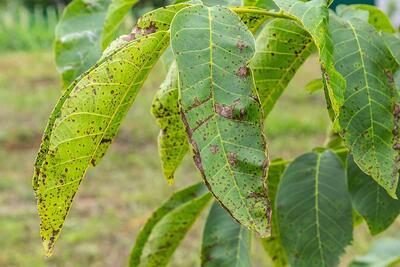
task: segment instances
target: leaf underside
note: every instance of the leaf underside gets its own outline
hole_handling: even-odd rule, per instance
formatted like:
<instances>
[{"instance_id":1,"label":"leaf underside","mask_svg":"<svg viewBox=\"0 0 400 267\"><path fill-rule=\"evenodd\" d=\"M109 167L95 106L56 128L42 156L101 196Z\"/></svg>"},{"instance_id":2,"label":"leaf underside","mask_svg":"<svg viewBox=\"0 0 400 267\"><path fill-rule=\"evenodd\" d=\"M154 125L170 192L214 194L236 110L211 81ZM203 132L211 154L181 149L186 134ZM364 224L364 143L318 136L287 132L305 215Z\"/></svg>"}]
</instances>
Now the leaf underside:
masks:
<instances>
[{"instance_id":1,"label":"leaf underside","mask_svg":"<svg viewBox=\"0 0 400 267\"><path fill-rule=\"evenodd\" d=\"M144 16L138 23L140 30L119 39L105 53L100 61L91 69L70 86L58 102L49 120L35 165L33 184L38 203L38 211L41 221L41 234L45 250L50 254L62 227L80 183L90 165L95 165L102 158L117 132L123 118L132 104L138 92L150 71L169 42L169 24L177 11L187 5L178 5L153 11Z\"/></svg>"},{"instance_id":2,"label":"leaf underside","mask_svg":"<svg viewBox=\"0 0 400 267\"><path fill-rule=\"evenodd\" d=\"M366 221L370 230L373 235L380 233L390 226L400 213L400 201L392 198L388 195L386 191L367 175L361 171L357 165L354 162L351 156L349 156L347 161L349 190L352 200L353 206Z\"/></svg>"},{"instance_id":3,"label":"leaf underside","mask_svg":"<svg viewBox=\"0 0 400 267\"><path fill-rule=\"evenodd\" d=\"M387 190L390 195L395 198L398 181L399 161L399 152L400 146L398 133L393 129L397 128L399 114L396 115L395 91L392 76L397 65L386 48L383 41L373 27L358 19L344 20L332 14L330 25L335 46L335 67L346 79L345 100L341 109L339 120L346 146L351 150L355 161L360 168L374 179Z\"/></svg>"},{"instance_id":4,"label":"leaf underside","mask_svg":"<svg viewBox=\"0 0 400 267\"><path fill-rule=\"evenodd\" d=\"M352 208L347 188L345 171L339 158L329 150L322 153L308 153L301 156L289 165L282 178L278 191L275 206L277 211L280 236L291 266L306 267L337 266L341 254L352 239Z\"/></svg>"},{"instance_id":5,"label":"leaf underside","mask_svg":"<svg viewBox=\"0 0 400 267\"><path fill-rule=\"evenodd\" d=\"M254 38L237 16L228 9L221 7L206 7L198 5L184 9L177 14L171 26L171 45L176 59L179 72L181 109L184 123L194 155L194 160L197 166L210 190L218 200L231 214L238 221L245 226L255 230L262 236L269 235L270 207L263 181L266 171L267 159L265 142L262 130L262 113L259 101L253 94L254 87L251 70L246 66L254 54L255 47Z\"/></svg>"},{"instance_id":6,"label":"leaf underside","mask_svg":"<svg viewBox=\"0 0 400 267\"><path fill-rule=\"evenodd\" d=\"M214 202L209 213L205 226L203 234L203 238L201 252L201 267L251 267L250 249L251 233L247 228L242 226L238 223L221 207L219 203Z\"/></svg>"},{"instance_id":7,"label":"leaf underside","mask_svg":"<svg viewBox=\"0 0 400 267\"><path fill-rule=\"evenodd\" d=\"M188 187L173 194L170 199L154 212L140 231L136 240L135 245L131 253L129 267L161 267L167 265L173 253L192 225L202 210L204 209L211 199L211 195L201 182L192 186Z\"/></svg>"},{"instance_id":8,"label":"leaf underside","mask_svg":"<svg viewBox=\"0 0 400 267\"><path fill-rule=\"evenodd\" d=\"M157 92L152 105L152 114L154 115L161 130L158 139L158 147L161 159L164 176L170 184L174 182L174 174L177 168L188 151L189 148L186 133L181 119L180 110L178 102L178 73L175 64L172 64L166 79L161 86L159 91Z\"/></svg>"},{"instance_id":9,"label":"leaf underside","mask_svg":"<svg viewBox=\"0 0 400 267\"><path fill-rule=\"evenodd\" d=\"M257 37L256 46L256 53L251 62L251 68L253 71L256 86L264 112L264 115L267 116L299 68L309 56L314 48L313 40L306 31L301 28L296 22L285 19L273 19L266 24Z\"/></svg>"}]
</instances>

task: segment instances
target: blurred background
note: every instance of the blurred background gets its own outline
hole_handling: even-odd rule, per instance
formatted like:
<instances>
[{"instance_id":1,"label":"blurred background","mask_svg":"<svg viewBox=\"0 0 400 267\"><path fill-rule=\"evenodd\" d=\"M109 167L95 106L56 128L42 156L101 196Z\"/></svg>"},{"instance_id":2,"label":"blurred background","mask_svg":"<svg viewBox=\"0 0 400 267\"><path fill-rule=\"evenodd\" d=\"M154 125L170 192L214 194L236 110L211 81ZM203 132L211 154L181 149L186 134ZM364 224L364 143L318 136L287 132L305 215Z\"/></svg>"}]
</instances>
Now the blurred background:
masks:
<instances>
[{"instance_id":1,"label":"blurred background","mask_svg":"<svg viewBox=\"0 0 400 267\"><path fill-rule=\"evenodd\" d=\"M127 116L117 137L108 153L96 169L90 169L82 184L53 255L50 259L44 258L39 233L39 221L36 211L36 204L31 184L34 159L49 115L61 92L61 83L54 64L52 48L55 26L68 0L0 0L0 267L81 266L126 266L129 253L139 230L153 210L157 207L175 190L201 179L188 156L176 175L177 179L175 185L169 187L163 179L160 167L157 149L158 128L149 112L153 96L163 78L160 66L156 66L138 97L137 101ZM271 157L291 158L324 143L329 122L321 90L310 95L304 88L308 82L321 76L316 57L312 56L304 65L291 83L265 124ZM203 219L195 224L183 244L176 252L170 266L187 267L199 265L199 251ZM373 240L388 236L400 236L400 222L398 221L384 233L372 238L364 223L355 229L353 245L347 249L341 266L346 266L354 256L365 253ZM121 26L121 32L129 32L137 16L148 10L166 4L163 0L140 1L131 15ZM269 259L264 254L255 238L254 266L269 266ZM400 1L389 1L376 3L391 12L392 16L396 21L395 7ZM369 3L374 1L335 1L335 5L341 2Z\"/></svg>"}]
</instances>

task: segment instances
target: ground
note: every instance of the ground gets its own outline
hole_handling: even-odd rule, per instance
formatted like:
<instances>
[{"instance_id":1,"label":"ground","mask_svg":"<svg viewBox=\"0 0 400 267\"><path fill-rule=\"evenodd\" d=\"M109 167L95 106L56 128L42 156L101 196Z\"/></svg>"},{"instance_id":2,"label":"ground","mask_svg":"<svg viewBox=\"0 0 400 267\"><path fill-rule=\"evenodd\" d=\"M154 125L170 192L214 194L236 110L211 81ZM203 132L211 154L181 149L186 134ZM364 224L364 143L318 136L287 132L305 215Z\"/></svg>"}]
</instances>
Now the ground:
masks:
<instances>
[{"instance_id":1,"label":"ground","mask_svg":"<svg viewBox=\"0 0 400 267\"><path fill-rule=\"evenodd\" d=\"M175 190L201 179L188 156L176 175L176 183L171 187L163 180L157 152L157 139L158 129L149 111L153 95L162 79L159 74L161 69L154 71L138 96L139 101L136 102L126 118L118 135L111 148L98 167L90 169L82 184L53 255L50 259L45 259L39 235L39 220L36 212L34 195L31 186L31 180L34 160L47 119L60 93L60 81L55 69L51 52L36 52L34 53L9 53L0 55L0 266L13 267L69 266L74 267L85 266L126 266L129 253L139 230L153 210L157 207ZM313 57L303 67L265 123L271 157L293 158L303 152L324 144L329 120L324 106L322 90L311 95L304 90L307 82L318 77L319 71L317 61ZM182 245L176 252L170 265L174 267L185 267L198 266L199 258L200 239L205 213L201 220L196 223ZM365 252L371 240L364 224L356 228L353 245L348 248L343 259L343 267L356 254ZM255 237L254 267L268 266L268 261ZM400 223L396 222L384 236L394 233L400 229Z\"/></svg>"}]
</instances>

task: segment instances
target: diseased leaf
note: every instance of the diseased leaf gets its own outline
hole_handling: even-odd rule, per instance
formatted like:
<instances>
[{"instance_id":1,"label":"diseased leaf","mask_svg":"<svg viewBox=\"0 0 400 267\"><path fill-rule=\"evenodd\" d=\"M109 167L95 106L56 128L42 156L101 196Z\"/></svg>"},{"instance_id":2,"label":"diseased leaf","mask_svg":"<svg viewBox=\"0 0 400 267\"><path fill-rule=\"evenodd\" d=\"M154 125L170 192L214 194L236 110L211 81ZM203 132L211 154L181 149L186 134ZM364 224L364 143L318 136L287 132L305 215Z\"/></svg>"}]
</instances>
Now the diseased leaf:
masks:
<instances>
[{"instance_id":1,"label":"diseased leaf","mask_svg":"<svg viewBox=\"0 0 400 267\"><path fill-rule=\"evenodd\" d=\"M175 250L190 228L198 216L210 201L211 197L207 189L201 182L192 186L186 188L173 194L171 198L155 211L140 231L136 240L135 245L131 253L129 267L159 267L166 266Z\"/></svg>"},{"instance_id":2,"label":"diseased leaf","mask_svg":"<svg viewBox=\"0 0 400 267\"><path fill-rule=\"evenodd\" d=\"M265 117L268 115L294 75L299 68L309 56L314 48L313 41L308 33L299 26L296 22L285 19L271 19L264 27L258 36L256 43L256 54L251 62L251 67L253 71L256 86L264 112Z\"/></svg>"},{"instance_id":3,"label":"diseased leaf","mask_svg":"<svg viewBox=\"0 0 400 267\"><path fill-rule=\"evenodd\" d=\"M283 267L287 266L288 262L287 258L286 253L282 244L279 232L277 216L276 210L274 209L272 213L272 221L271 236L262 240L262 244L265 250L273 261L273 267ZM271 202L271 206L275 207L275 201L279 183L286 166L284 159L276 159L271 162L270 167L268 173L267 186L268 184L268 194Z\"/></svg>"},{"instance_id":4,"label":"diseased leaf","mask_svg":"<svg viewBox=\"0 0 400 267\"><path fill-rule=\"evenodd\" d=\"M400 240L392 238L385 238L374 241L374 242L367 255L356 257L356 259L352 261L349 267L383 267L394 266L392 267L399 266L395 264L400 262Z\"/></svg>"},{"instance_id":5,"label":"diseased leaf","mask_svg":"<svg viewBox=\"0 0 400 267\"><path fill-rule=\"evenodd\" d=\"M370 231L373 235L380 233L390 226L400 213L400 200L395 200L388 195L384 189L380 186L370 177L361 171L357 165L354 162L351 156L349 156L347 161L349 189L352 201L354 207L366 221L369 227Z\"/></svg>"},{"instance_id":6,"label":"diseased leaf","mask_svg":"<svg viewBox=\"0 0 400 267\"><path fill-rule=\"evenodd\" d=\"M331 39L330 33L328 28L329 16L328 8L326 0L311 0L306 2L299 0L274 0L277 5L285 12L294 17L313 38L316 47L318 51L325 85L326 85L326 93L329 106L328 108L333 110L335 120L339 114L339 110L344 100L343 94L345 87L345 79L335 70L333 59L333 45Z\"/></svg>"},{"instance_id":7,"label":"diseased leaf","mask_svg":"<svg viewBox=\"0 0 400 267\"><path fill-rule=\"evenodd\" d=\"M41 221L41 234L46 252L50 254L57 239L78 187L89 166L94 165L102 158L117 132L123 118L132 104L138 92L150 71L169 42L168 19L172 19L173 14L167 13L167 9L159 9L161 13L168 15L164 17L160 15L156 21L152 22L145 19L139 22L138 26L143 29L143 33L123 37L118 41L114 51L107 51L107 55L85 74L70 86L58 102L49 120L35 164L35 173L33 179L33 185L38 203L38 210ZM178 7L174 6L169 9L176 11Z\"/></svg>"},{"instance_id":8,"label":"diseased leaf","mask_svg":"<svg viewBox=\"0 0 400 267\"><path fill-rule=\"evenodd\" d=\"M374 28L358 19L344 20L332 14L330 27L335 45L334 55L336 68L346 79L347 85L345 93L345 101L341 109L339 120L346 146L351 150L355 161L362 171L368 174L387 190L390 195L395 198L395 194L398 182L400 138L395 130L398 123L398 116L400 116L400 108L395 105L395 93L393 81L391 77L397 65L386 48L384 43Z\"/></svg>"},{"instance_id":9,"label":"diseased leaf","mask_svg":"<svg viewBox=\"0 0 400 267\"><path fill-rule=\"evenodd\" d=\"M279 229L282 242L287 253L290 266L305 267L337 266L341 254L352 239L352 208L350 199L348 194L345 171L341 161L335 154L329 151L321 153L308 153L299 157L287 167L279 186L275 206L277 212Z\"/></svg>"},{"instance_id":10,"label":"diseased leaf","mask_svg":"<svg viewBox=\"0 0 400 267\"><path fill-rule=\"evenodd\" d=\"M258 11L262 9L256 8L247 8L246 10L240 9L231 8L231 10L237 14L240 18L241 21L247 26L248 30L254 33L258 30L267 19L271 17L267 15L256 12L249 12L254 10Z\"/></svg>"},{"instance_id":11,"label":"diseased leaf","mask_svg":"<svg viewBox=\"0 0 400 267\"><path fill-rule=\"evenodd\" d=\"M178 102L178 74L175 63L171 67L166 79L161 86L160 90L157 93L153 101L152 108L152 113L155 117L161 129L158 139L158 147L161 158L164 176L170 184L174 182L174 174L177 168L186 154L189 148L186 133L181 119L180 110Z\"/></svg>"},{"instance_id":12,"label":"diseased leaf","mask_svg":"<svg viewBox=\"0 0 400 267\"><path fill-rule=\"evenodd\" d=\"M205 226L201 251L201 267L251 267L251 262L250 251L251 233L250 231L238 223L221 207L219 203L215 202L214 203L209 213Z\"/></svg>"},{"instance_id":13,"label":"diseased leaf","mask_svg":"<svg viewBox=\"0 0 400 267\"><path fill-rule=\"evenodd\" d=\"M269 235L270 219L270 207L263 181L265 176L268 160L266 154L266 146L263 133L261 108L257 97L253 95L253 82L252 73L248 66L248 62L254 54L255 46L253 36L235 14L225 7L206 7L198 5L186 8L177 14L171 26L171 45L175 55L179 72L180 88L180 99L183 119L193 152L196 165L214 196L242 225L255 230L263 237Z\"/></svg>"},{"instance_id":14,"label":"diseased leaf","mask_svg":"<svg viewBox=\"0 0 400 267\"><path fill-rule=\"evenodd\" d=\"M101 43L104 50L111 42L114 38L117 30L126 15L132 7L134 5L139 1L137 0L111 0L111 4L109 5L105 19L104 25L102 33Z\"/></svg>"},{"instance_id":15,"label":"diseased leaf","mask_svg":"<svg viewBox=\"0 0 400 267\"><path fill-rule=\"evenodd\" d=\"M62 16L55 30L55 59L58 72L61 74L64 87L66 87L81 74L96 62L100 57L102 51L99 38L102 32L104 22L107 10L111 0L94 0L90 1L80 0L74 0L66 7Z\"/></svg>"}]
</instances>

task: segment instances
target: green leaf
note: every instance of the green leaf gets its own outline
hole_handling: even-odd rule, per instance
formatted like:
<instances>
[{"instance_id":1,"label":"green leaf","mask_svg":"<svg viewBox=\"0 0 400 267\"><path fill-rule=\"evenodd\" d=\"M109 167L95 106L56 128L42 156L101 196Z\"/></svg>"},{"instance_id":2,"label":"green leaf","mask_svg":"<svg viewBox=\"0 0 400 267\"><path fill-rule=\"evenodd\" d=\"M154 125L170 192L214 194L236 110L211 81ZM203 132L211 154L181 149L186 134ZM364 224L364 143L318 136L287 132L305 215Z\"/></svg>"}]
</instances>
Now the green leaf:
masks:
<instances>
[{"instance_id":1,"label":"green leaf","mask_svg":"<svg viewBox=\"0 0 400 267\"><path fill-rule=\"evenodd\" d=\"M395 200L388 195L385 190L366 174L362 172L354 162L351 156L349 156L347 161L349 190L352 200L353 206L366 221L370 230L373 235L380 233L390 226L400 213L400 200Z\"/></svg>"},{"instance_id":2,"label":"green leaf","mask_svg":"<svg viewBox=\"0 0 400 267\"><path fill-rule=\"evenodd\" d=\"M324 86L323 81L322 79L316 79L314 80L313 80L306 85L306 91L310 93L311 94L317 91L322 90Z\"/></svg>"},{"instance_id":3,"label":"green leaf","mask_svg":"<svg viewBox=\"0 0 400 267\"><path fill-rule=\"evenodd\" d=\"M186 133L181 119L180 110L178 102L178 75L175 63L171 67L166 79L161 86L160 90L157 92L152 105L152 113L155 117L161 129L158 139L158 146L161 159L164 176L171 185L174 180L174 174L177 168L186 154L189 148Z\"/></svg>"},{"instance_id":4,"label":"green leaf","mask_svg":"<svg viewBox=\"0 0 400 267\"><path fill-rule=\"evenodd\" d=\"M328 28L329 16L328 8L326 0L312 0L305 2L298 0L274 0L275 2L284 12L289 14L294 17L313 38L315 45L318 49L323 76L326 87L326 92L329 101L327 101L330 106L328 108L334 110L335 118L338 116L340 107L344 100L343 94L345 87L345 79L335 70L333 59L333 45L331 39L330 33Z\"/></svg>"},{"instance_id":5,"label":"green leaf","mask_svg":"<svg viewBox=\"0 0 400 267\"><path fill-rule=\"evenodd\" d=\"M393 26L390 20L390 19L383 11L376 7L371 5L361 4L357 4L348 6L350 8L367 11L369 15L368 18L368 22L373 26L379 31L390 32L388 33L393 33L396 31Z\"/></svg>"},{"instance_id":6,"label":"green leaf","mask_svg":"<svg viewBox=\"0 0 400 267\"><path fill-rule=\"evenodd\" d=\"M277 211L280 236L287 253L290 265L294 267L303 267L337 266L341 254L352 239L352 208L350 199L348 194L345 171L341 160L333 153L329 151L321 153L308 153L299 157L287 167L279 186L275 206Z\"/></svg>"},{"instance_id":7,"label":"green leaf","mask_svg":"<svg viewBox=\"0 0 400 267\"><path fill-rule=\"evenodd\" d=\"M271 236L262 240L262 244L265 250L273 261L273 267L282 267L287 266L288 262L285 250L282 244L279 232L278 224L278 220L276 210L274 209L272 213L272 223ZM282 159L276 159L271 162L270 167L268 173L267 186L268 184L268 194L271 201L271 206L275 207L275 201L279 183L282 176L286 168L286 162Z\"/></svg>"},{"instance_id":8,"label":"green leaf","mask_svg":"<svg viewBox=\"0 0 400 267\"><path fill-rule=\"evenodd\" d=\"M251 265L250 248L251 244L251 232L237 222L215 201L209 213L205 226L201 251L201 267L250 267Z\"/></svg>"},{"instance_id":9,"label":"green leaf","mask_svg":"<svg viewBox=\"0 0 400 267\"><path fill-rule=\"evenodd\" d=\"M248 228L256 230L261 236L268 236L270 227L270 207L264 182L267 165L266 146L263 133L262 118L260 103L253 94L254 84L251 71L248 67L249 60L253 57L255 48L254 38L236 14L224 7L206 7L198 5L184 9L177 14L171 26L171 45L178 65L180 85L180 98L183 120L194 154L194 160L210 190L218 201L228 210L235 219Z\"/></svg>"},{"instance_id":10,"label":"green leaf","mask_svg":"<svg viewBox=\"0 0 400 267\"><path fill-rule=\"evenodd\" d=\"M399 138L394 130L398 122L397 116L393 110L395 103L395 91L393 81L391 77L397 65L386 48L384 42L373 27L358 19L344 20L332 14L330 26L335 46L335 67L346 79L347 84L345 94L345 101L341 109L339 120L346 146L350 149L355 161L362 171L368 174L387 190L394 199L398 181L399 159L398 161L399 152L397 145Z\"/></svg>"},{"instance_id":11,"label":"green leaf","mask_svg":"<svg viewBox=\"0 0 400 267\"><path fill-rule=\"evenodd\" d=\"M400 263L400 240L391 238L385 238L374 241L372 246L367 255L363 256L356 257L354 261L348 267L379 267L398 266L394 264Z\"/></svg>"},{"instance_id":12,"label":"green leaf","mask_svg":"<svg viewBox=\"0 0 400 267\"><path fill-rule=\"evenodd\" d=\"M96 62L100 57L102 51L99 38L102 32L107 9L111 0L74 0L66 7L62 16L55 30L55 42L54 47L56 64L58 72L61 74L64 87L66 87L81 74Z\"/></svg>"},{"instance_id":13,"label":"green leaf","mask_svg":"<svg viewBox=\"0 0 400 267\"><path fill-rule=\"evenodd\" d=\"M167 265L172 255L201 212L207 205L211 198L211 194L208 193L206 188L201 182L173 194L171 198L155 211L140 231L136 240L135 245L131 253L129 267L161 267Z\"/></svg>"},{"instance_id":14,"label":"green leaf","mask_svg":"<svg viewBox=\"0 0 400 267\"><path fill-rule=\"evenodd\" d=\"M264 112L265 116L268 115L294 75L311 53L314 47L313 41L307 32L300 27L296 22L285 19L273 19L267 23L258 36L256 43L256 54L252 60L251 64L257 89Z\"/></svg>"},{"instance_id":15,"label":"green leaf","mask_svg":"<svg viewBox=\"0 0 400 267\"><path fill-rule=\"evenodd\" d=\"M90 165L95 165L102 158L117 132L122 120L135 99L138 92L150 71L169 42L168 20L172 19L173 15L171 11L176 11L179 7L173 6L168 9L159 9L161 14L155 13L152 17L158 19L153 22L146 19L140 21L138 25L144 30L142 34L137 34L123 37L118 41L114 51L107 51L105 56L91 69L70 86L58 102L49 120L35 164L35 174L33 178L33 185L38 202L38 210L41 221L41 234L44 246L48 254L51 254L55 242L58 237L80 183ZM153 33L149 33L152 28L158 29ZM167 14L163 18L162 14Z\"/></svg>"},{"instance_id":16,"label":"green leaf","mask_svg":"<svg viewBox=\"0 0 400 267\"><path fill-rule=\"evenodd\" d=\"M134 5L139 1L137 0L112 0L111 4L109 5L105 19L104 25L102 33L102 48L105 49L111 42L114 38L118 28L126 15L132 7Z\"/></svg>"}]
</instances>

